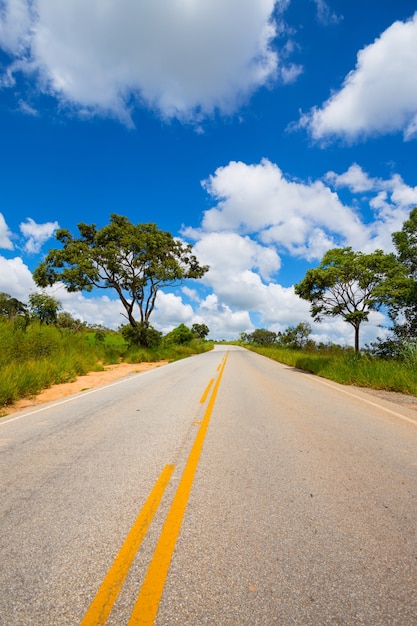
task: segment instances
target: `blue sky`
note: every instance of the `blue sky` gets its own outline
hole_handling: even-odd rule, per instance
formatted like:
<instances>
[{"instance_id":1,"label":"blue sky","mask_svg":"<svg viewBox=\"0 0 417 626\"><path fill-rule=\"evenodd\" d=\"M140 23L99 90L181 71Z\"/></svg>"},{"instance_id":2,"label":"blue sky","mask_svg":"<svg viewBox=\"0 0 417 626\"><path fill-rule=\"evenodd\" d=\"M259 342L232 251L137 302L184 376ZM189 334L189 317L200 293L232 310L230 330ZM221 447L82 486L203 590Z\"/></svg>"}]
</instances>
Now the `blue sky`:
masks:
<instances>
[{"instance_id":1,"label":"blue sky","mask_svg":"<svg viewBox=\"0 0 417 626\"><path fill-rule=\"evenodd\" d=\"M277 331L310 319L308 304L294 295L293 287L330 247L349 245L364 252L392 249L391 233L399 229L417 202L417 17L415 1L267 0L169 0L139 1L65 0L0 0L0 290L25 301L35 288L30 273L55 244L54 231L61 226L76 234L79 221L105 226L112 212L127 216L132 222L152 222L193 244L198 258L211 268L203 280L160 294L151 323L165 332L180 323L206 322L214 338L234 338L259 326ZM116 328L123 322L119 302L113 293L68 294L62 286L51 291L74 317ZM340 319L313 324L313 338L352 345L354 332ZM386 320L376 312L362 331L362 343L374 340Z\"/></svg>"}]
</instances>

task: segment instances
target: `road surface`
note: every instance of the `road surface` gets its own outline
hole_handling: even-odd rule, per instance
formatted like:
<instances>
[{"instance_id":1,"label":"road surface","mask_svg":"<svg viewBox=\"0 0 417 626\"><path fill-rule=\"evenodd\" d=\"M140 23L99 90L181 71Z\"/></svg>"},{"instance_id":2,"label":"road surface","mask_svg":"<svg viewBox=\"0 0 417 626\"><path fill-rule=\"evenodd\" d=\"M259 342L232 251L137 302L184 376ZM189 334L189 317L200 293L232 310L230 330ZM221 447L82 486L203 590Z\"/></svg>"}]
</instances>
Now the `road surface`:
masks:
<instances>
[{"instance_id":1,"label":"road surface","mask_svg":"<svg viewBox=\"0 0 417 626\"><path fill-rule=\"evenodd\" d=\"M107 386L0 420L1 522L0 557L0 623L6 626L129 625L185 626L354 625L417 625L417 415L412 411L350 387L344 387L282 365L238 347L218 346L214 351L141 374L132 375Z\"/></svg>"}]
</instances>

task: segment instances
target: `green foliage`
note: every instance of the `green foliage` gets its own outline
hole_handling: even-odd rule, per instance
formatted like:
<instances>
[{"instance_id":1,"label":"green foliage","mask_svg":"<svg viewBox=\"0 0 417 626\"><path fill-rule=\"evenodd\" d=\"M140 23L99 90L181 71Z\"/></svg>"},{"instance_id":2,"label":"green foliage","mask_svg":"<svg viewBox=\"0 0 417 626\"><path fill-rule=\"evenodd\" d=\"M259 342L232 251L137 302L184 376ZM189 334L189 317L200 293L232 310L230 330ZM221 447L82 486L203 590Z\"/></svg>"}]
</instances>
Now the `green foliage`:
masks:
<instances>
[{"instance_id":1,"label":"green foliage","mask_svg":"<svg viewBox=\"0 0 417 626\"><path fill-rule=\"evenodd\" d=\"M28 321L28 316L29 316L26 305L21 302L15 298L6 293L2 292L0 294L0 317L4 317L11 320L15 320L17 317Z\"/></svg>"},{"instance_id":2,"label":"green foliage","mask_svg":"<svg viewBox=\"0 0 417 626\"><path fill-rule=\"evenodd\" d=\"M264 329L257 329L249 334L241 333L241 339L246 342L255 344L263 346L271 345L275 343L277 339L277 335L275 332Z\"/></svg>"},{"instance_id":3,"label":"green foliage","mask_svg":"<svg viewBox=\"0 0 417 626\"><path fill-rule=\"evenodd\" d=\"M311 352L276 347L270 348L265 347L261 348L251 347L250 349L278 361L339 383L405 393L412 395L417 395L417 382L414 368L404 361L392 360L386 360L366 354L356 353L350 349L343 349L339 347L324 349Z\"/></svg>"},{"instance_id":4,"label":"green foliage","mask_svg":"<svg viewBox=\"0 0 417 626\"><path fill-rule=\"evenodd\" d=\"M49 251L45 259L35 270L33 276L36 283L42 287L62 281L70 292L86 290L90 291L94 288L115 290L125 310L125 316L133 328L139 324L134 317L134 306L138 306L140 314L140 325L149 326L149 318L154 308L158 291L163 288L179 284L188 279L197 279L202 277L209 267L199 265L197 258L192 253L192 246L174 238L170 233L159 230L156 225L151 223L134 225L126 217L111 213L110 224L98 230L95 224L90 225L83 223L77 225L81 237L75 238L67 229L59 229L56 233L57 240L62 244L62 248Z\"/></svg>"},{"instance_id":5,"label":"green foliage","mask_svg":"<svg viewBox=\"0 0 417 626\"><path fill-rule=\"evenodd\" d=\"M0 406L11 403L22 397L27 397L38 393L43 389L53 384L73 380L76 376L98 368L98 357L95 352L86 348L86 340L83 334L63 334L55 327L33 322L26 330L16 329L12 322L3 320L0 324Z\"/></svg>"},{"instance_id":6,"label":"green foliage","mask_svg":"<svg viewBox=\"0 0 417 626\"><path fill-rule=\"evenodd\" d=\"M404 269L398 262L393 254L384 254L380 249L370 254L355 252L350 247L330 249L324 256L318 268L308 270L304 279L294 287L297 295L311 303L310 311L314 320L320 322L324 316L340 316L348 323L353 326L355 333L355 350L359 351L359 330L362 323L368 320L370 311L379 309L384 303L386 296L387 284L392 289L404 276Z\"/></svg>"},{"instance_id":7,"label":"green foliage","mask_svg":"<svg viewBox=\"0 0 417 626\"><path fill-rule=\"evenodd\" d=\"M193 338L187 345L165 344L150 348L144 348L136 345L128 346L121 333L100 329L100 337L98 341L96 336L99 329L89 330L83 328L77 332L69 330L65 332L53 325L47 325L34 322L26 329L16 329L13 321L0 317L0 407L12 403L20 398L34 395L53 384L72 381L78 376L90 371L103 369L103 364L118 363L122 360L131 363L142 362L171 361L197 354L212 349L213 343Z\"/></svg>"},{"instance_id":8,"label":"green foliage","mask_svg":"<svg viewBox=\"0 0 417 626\"><path fill-rule=\"evenodd\" d=\"M155 348L159 346L162 340L162 333L153 328L151 325L139 324L134 326L125 325L121 327L121 331L122 335L129 347L134 346L141 346L147 348Z\"/></svg>"},{"instance_id":9,"label":"green foliage","mask_svg":"<svg viewBox=\"0 0 417 626\"><path fill-rule=\"evenodd\" d=\"M283 333L278 333L278 343L283 346L294 349L302 348L306 346L308 342L309 335L311 334L311 325L307 322L302 322L295 326L291 326L286 329Z\"/></svg>"},{"instance_id":10,"label":"green foliage","mask_svg":"<svg viewBox=\"0 0 417 626\"><path fill-rule=\"evenodd\" d=\"M190 342L195 338L195 334L184 324L180 324L180 325L167 334L164 339L165 343L170 344L174 344L181 345L186 344Z\"/></svg>"},{"instance_id":11,"label":"green foliage","mask_svg":"<svg viewBox=\"0 0 417 626\"><path fill-rule=\"evenodd\" d=\"M174 361L212 350L214 344L211 342L194 339L186 344L177 344L164 342L158 347L153 349L149 349L131 346L123 359L130 363L168 361Z\"/></svg>"},{"instance_id":12,"label":"green foliage","mask_svg":"<svg viewBox=\"0 0 417 626\"><path fill-rule=\"evenodd\" d=\"M395 321L393 330L396 337L401 338L406 341L409 337L417 337L417 206L410 213L409 219L404 222L401 231L393 233L392 238L397 254L397 259L404 267L406 274L406 280L397 285L387 285L387 299L390 306L390 316Z\"/></svg>"},{"instance_id":13,"label":"green foliage","mask_svg":"<svg viewBox=\"0 0 417 626\"><path fill-rule=\"evenodd\" d=\"M44 293L32 293L29 297L29 305L32 317L38 320L42 324L56 324L58 312L62 307L61 303L55 298Z\"/></svg>"},{"instance_id":14,"label":"green foliage","mask_svg":"<svg viewBox=\"0 0 417 626\"><path fill-rule=\"evenodd\" d=\"M57 314L56 323L55 321L57 327L63 330L67 330L71 331L78 332L85 328L85 323L84 323L77 319L74 319L69 312L62 311Z\"/></svg>"},{"instance_id":15,"label":"green foliage","mask_svg":"<svg viewBox=\"0 0 417 626\"><path fill-rule=\"evenodd\" d=\"M195 337L199 338L204 340L208 335L210 331L209 330L208 326L206 324L202 324L194 323L191 329Z\"/></svg>"}]
</instances>

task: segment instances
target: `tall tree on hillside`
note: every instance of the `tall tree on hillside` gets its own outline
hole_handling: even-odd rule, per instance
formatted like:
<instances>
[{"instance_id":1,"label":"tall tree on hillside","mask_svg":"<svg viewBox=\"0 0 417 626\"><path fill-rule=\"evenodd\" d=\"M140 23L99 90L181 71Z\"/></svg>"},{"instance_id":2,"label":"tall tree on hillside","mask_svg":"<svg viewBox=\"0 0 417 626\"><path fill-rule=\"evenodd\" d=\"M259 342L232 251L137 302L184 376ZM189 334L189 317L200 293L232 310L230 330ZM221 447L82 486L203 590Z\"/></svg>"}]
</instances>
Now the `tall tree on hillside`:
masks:
<instances>
[{"instance_id":1,"label":"tall tree on hillside","mask_svg":"<svg viewBox=\"0 0 417 626\"><path fill-rule=\"evenodd\" d=\"M36 283L42 287L62 281L70 292L83 291L90 291L94 288L115 290L125 310L125 316L133 328L141 326L146 329L149 325L149 318L154 309L157 295L160 289L177 285L188 279L197 279L202 277L209 267L200 265L197 259L192 253L192 246L174 238L170 233L159 229L152 223L134 225L126 217L111 213L109 225L97 230L95 223L91 225L83 223L78 224L79 237L74 237L67 229L60 229L54 234L63 247L50 251L43 262L35 270L33 276ZM139 310L140 320L136 319L134 311L136 305Z\"/></svg>"},{"instance_id":2,"label":"tall tree on hillside","mask_svg":"<svg viewBox=\"0 0 417 626\"><path fill-rule=\"evenodd\" d=\"M314 320L320 322L324 316L340 316L354 328L354 341L355 351L359 351L359 331L362 323L368 320L371 310L378 310L384 303L383 293L381 289L382 284L387 285L387 280L393 285L401 280L404 275L403 269L393 254L385 254L380 250L367 254L353 251L351 247L330 249L324 256L319 267L308 270L304 279L294 287L297 295L311 303L310 311Z\"/></svg>"}]
</instances>

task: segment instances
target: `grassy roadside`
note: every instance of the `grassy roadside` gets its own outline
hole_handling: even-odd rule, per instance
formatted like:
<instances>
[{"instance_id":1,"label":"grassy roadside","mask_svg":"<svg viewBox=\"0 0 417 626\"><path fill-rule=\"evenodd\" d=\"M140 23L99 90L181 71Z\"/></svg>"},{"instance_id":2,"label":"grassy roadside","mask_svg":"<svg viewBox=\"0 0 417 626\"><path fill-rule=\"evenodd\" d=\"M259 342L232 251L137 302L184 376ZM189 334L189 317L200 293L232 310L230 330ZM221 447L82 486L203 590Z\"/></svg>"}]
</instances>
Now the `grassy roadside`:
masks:
<instances>
[{"instance_id":1,"label":"grassy roadside","mask_svg":"<svg viewBox=\"0 0 417 626\"><path fill-rule=\"evenodd\" d=\"M380 359L367 354L358 354L344 350L333 350L312 352L274 347L266 347L244 346L249 349L272 359L334 381L339 383L389 391L394 391L417 396L417 364L414 358L402 361Z\"/></svg>"},{"instance_id":2,"label":"grassy roadside","mask_svg":"<svg viewBox=\"0 0 417 626\"><path fill-rule=\"evenodd\" d=\"M199 340L193 340L183 345L168 344L154 349L129 348L120 333L108 331L103 332L85 331L80 332L64 331L52 326L43 326L33 323L25 330L15 327L8 321L0 321L0 415L3 408L23 398L35 396L43 390L55 384L74 381L77 377L92 371L102 371L105 365L123 362L131 363L154 362L164 360L173 361L212 349L213 343Z\"/></svg>"}]
</instances>

